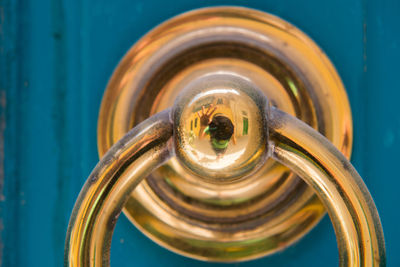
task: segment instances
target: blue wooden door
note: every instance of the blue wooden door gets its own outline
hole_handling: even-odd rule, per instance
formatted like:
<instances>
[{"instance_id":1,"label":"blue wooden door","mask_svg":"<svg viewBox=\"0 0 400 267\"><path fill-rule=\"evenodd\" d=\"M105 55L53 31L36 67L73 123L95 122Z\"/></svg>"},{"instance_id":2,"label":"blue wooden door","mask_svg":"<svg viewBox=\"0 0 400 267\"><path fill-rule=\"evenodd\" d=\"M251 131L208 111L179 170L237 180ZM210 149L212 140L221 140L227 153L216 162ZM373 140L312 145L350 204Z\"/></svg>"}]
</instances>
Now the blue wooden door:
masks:
<instances>
[{"instance_id":1,"label":"blue wooden door","mask_svg":"<svg viewBox=\"0 0 400 267\"><path fill-rule=\"evenodd\" d=\"M213 5L240 5L259 9L279 16L297 26L313 38L324 50L336 66L348 91L353 112L355 133L352 162L363 177L378 207L386 236L388 266L400 266L399 194L400 176L398 171L400 143L400 86L398 80L400 73L400 2L395 0L346 0L324 1L266 0L198 1L176 0L172 1L150 0L1 0L0 5L0 150L0 266L62 266L65 235L71 210L82 185L97 162L96 127L100 101L108 79L119 60L135 41L157 24L177 14L191 9ZM112 266L217 266L182 257L160 247L144 236L121 215L113 238L111 258ZM243 266L338 266L338 255L334 231L327 216L322 222L303 239L283 252L263 259L237 264Z\"/></svg>"}]
</instances>

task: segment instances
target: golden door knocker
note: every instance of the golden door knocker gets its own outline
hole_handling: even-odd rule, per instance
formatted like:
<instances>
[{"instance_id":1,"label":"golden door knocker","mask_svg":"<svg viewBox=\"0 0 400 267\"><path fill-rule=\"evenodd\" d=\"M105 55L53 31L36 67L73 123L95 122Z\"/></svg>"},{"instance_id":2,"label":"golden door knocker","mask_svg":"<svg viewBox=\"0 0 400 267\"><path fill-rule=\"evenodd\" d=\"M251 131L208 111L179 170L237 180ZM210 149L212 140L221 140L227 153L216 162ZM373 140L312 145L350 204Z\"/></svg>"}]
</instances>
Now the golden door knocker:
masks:
<instances>
[{"instance_id":1,"label":"golden door knocker","mask_svg":"<svg viewBox=\"0 0 400 267\"><path fill-rule=\"evenodd\" d=\"M376 207L361 178L348 160L352 144L352 119L346 92L338 75L329 60L313 41L295 27L271 15L250 9L235 7L213 7L189 12L174 18L155 28L130 49L116 69L107 87L100 110L98 129L98 146L101 159L83 187L73 210L67 234L65 257L65 266L109 266L110 246L113 229L122 210L138 228L157 243L180 254L202 260L228 262L257 258L283 249L299 239L317 223L327 210L336 232L340 266L385 266L385 249L383 233Z\"/></svg>"}]
</instances>

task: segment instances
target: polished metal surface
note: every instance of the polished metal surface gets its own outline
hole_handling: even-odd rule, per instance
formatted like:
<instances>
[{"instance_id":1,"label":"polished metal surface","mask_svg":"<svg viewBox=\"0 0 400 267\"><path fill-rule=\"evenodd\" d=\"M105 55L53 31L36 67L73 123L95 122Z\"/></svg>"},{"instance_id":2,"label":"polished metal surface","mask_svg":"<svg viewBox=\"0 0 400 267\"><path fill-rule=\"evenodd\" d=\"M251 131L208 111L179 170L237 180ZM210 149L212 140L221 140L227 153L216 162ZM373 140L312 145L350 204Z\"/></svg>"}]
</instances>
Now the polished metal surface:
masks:
<instances>
[{"instance_id":1,"label":"polished metal surface","mask_svg":"<svg viewBox=\"0 0 400 267\"><path fill-rule=\"evenodd\" d=\"M311 127L292 116L274 107L269 107L267 99L257 88L243 78L228 73L220 73L192 83L177 98L172 110L168 109L151 117L130 131L107 152L88 179L74 208L68 230L65 257L65 266L110 266L110 248L113 230L124 205L128 199L130 194L149 173L174 155L181 165L197 175L200 171L200 178L222 185L238 178L252 180L251 173L266 162L268 155L290 168L312 187L328 211L335 229L339 248L339 266L386 266L386 261L384 237L378 213L371 197L361 178L345 156L324 137ZM236 232L222 230L210 232L213 236L212 242L203 241L204 250L203 259L210 260L220 259L227 255L229 259L243 252L271 249L281 249L282 245L278 239L265 242L256 238L266 231L272 230L249 226ZM300 223L314 213L311 205L296 214L296 223ZM199 226L181 216L177 210L181 226L191 224L199 236L206 236ZM276 219L276 227L285 228L294 224L287 215ZM190 118L197 116L203 119L199 131L191 129ZM173 240L182 243L195 253L192 239ZM243 239L233 244L231 240L239 237ZM248 240L252 240L252 247L248 245Z\"/></svg>"},{"instance_id":2,"label":"polished metal surface","mask_svg":"<svg viewBox=\"0 0 400 267\"><path fill-rule=\"evenodd\" d=\"M346 156L350 156L352 141L352 120L347 96L339 77L328 59L316 44L294 26L274 16L250 9L233 7L217 7L193 11L174 18L160 25L138 41L124 57L112 76L104 96L99 116L98 131L98 146L100 157L116 142L135 125L154 114L171 106L180 92L202 77L216 75L221 72L241 77L261 90L269 99L271 105L299 118L323 134ZM280 250L296 241L314 226L324 214L324 207L312 190L286 167L270 159L248 179L224 179L223 183L203 179L201 173L194 173L200 166L193 164L187 169L176 158L172 158L167 164L159 168L146 178L130 196L123 211L135 225L156 242L178 253L204 260L227 261L237 261L255 258ZM195 113L187 123L192 123L195 130L199 130L201 114ZM204 112L212 112L213 108L205 107ZM236 247L228 252L227 248Z\"/></svg>"},{"instance_id":3,"label":"polished metal surface","mask_svg":"<svg viewBox=\"0 0 400 267\"><path fill-rule=\"evenodd\" d=\"M339 266L386 266L386 255L384 237L381 222L374 202L362 179L352 165L328 140L300 121L281 111L273 108L270 113L268 122L270 133L271 149L271 157L286 165L299 175L313 188L327 209L335 230L339 251Z\"/></svg>"},{"instance_id":4,"label":"polished metal surface","mask_svg":"<svg viewBox=\"0 0 400 267\"><path fill-rule=\"evenodd\" d=\"M65 266L109 266L111 240L115 225L125 203L130 194L142 180L146 176L155 168L164 163L171 155L172 139L173 132L172 125L169 121L169 109L150 118L130 131L107 152L91 174L84 186L76 202L70 221L67 236L64 262Z\"/></svg>"},{"instance_id":5,"label":"polished metal surface","mask_svg":"<svg viewBox=\"0 0 400 267\"><path fill-rule=\"evenodd\" d=\"M266 125L265 118L258 110L265 110L269 107L266 99L259 90L252 90L254 86L250 81L234 73L220 71L215 73L210 73L188 83L184 89L186 93L179 95L173 110L173 121L177 128L175 135L175 150L177 158L193 174L216 184L225 184L233 182L253 174L265 163L268 133L267 128L259 127L261 125ZM195 123L198 119L197 128Z\"/></svg>"}]
</instances>

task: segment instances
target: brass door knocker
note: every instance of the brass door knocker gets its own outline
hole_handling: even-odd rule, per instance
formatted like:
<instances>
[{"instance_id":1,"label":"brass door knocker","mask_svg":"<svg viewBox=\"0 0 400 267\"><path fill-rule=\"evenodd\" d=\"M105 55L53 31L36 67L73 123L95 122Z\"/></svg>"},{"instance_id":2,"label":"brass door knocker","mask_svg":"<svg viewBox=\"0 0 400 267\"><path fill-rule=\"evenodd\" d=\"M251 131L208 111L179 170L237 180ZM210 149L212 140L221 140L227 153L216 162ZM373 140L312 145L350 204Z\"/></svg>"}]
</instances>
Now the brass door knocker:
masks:
<instances>
[{"instance_id":1,"label":"brass door knocker","mask_svg":"<svg viewBox=\"0 0 400 267\"><path fill-rule=\"evenodd\" d=\"M133 46L117 67L107 87L100 111L98 129L98 146L101 159L84 186L75 205L68 230L65 254L65 266L109 266L110 246L113 229L122 210L139 229L156 242L173 251L196 259L227 262L248 260L282 250L306 234L321 218L327 209L335 230L339 249L340 266L385 266L385 249L383 233L376 207L361 178L348 160L352 144L352 119L346 92L338 75L329 60L314 42L298 29L277 17L250 9L235 7L215 7L192 11L171 19L154 29Z\"/></svg>"}]
</instances>

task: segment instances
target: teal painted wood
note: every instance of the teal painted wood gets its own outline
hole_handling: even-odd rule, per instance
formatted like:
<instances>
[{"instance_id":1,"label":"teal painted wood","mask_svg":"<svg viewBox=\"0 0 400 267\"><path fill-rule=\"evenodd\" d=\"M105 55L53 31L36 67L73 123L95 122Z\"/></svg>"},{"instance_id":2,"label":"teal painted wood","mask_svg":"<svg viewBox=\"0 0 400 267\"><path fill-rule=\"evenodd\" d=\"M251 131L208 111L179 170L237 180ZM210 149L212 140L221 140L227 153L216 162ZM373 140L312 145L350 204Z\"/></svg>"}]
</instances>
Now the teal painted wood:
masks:
<instances>
[{"instance_id":1,"label":"teal painted wood","mask_svg":"<svg viewBox=\"0 0 400 267\"><path fill-rule=\"evenodd\" d=\"M395 1L347 0L329 1L260 0L244 1L171 1L87 0L23 0L13 1L1 0L0 5L0 120L0 134L4 136L4 169L0 169L0 186L1 266L62 266L66 228L73 205L81 187L98 160L96 144L96 122L101 98L108 79L119 60L132 44L155 25L179 13L195 8L218 4L242 5L266 11L279 16L294 24L311 36L324 50L336 66L348 91L353 111L355 132L352 162L363 177L375 200L381 216L387 244L388 266L400 266L398 212L400 178L396 169L399 157L396 152L400 149L400 134L398 64L400 60L399 3ZM188 259L165 250L146 238L121 215L116 228L112 246L111 261L114 266L131 266L133 262L138 266L218 266ZM241 264L238 266L337 266L337 252L335 236L327 216L313 231L298 243L277 255Z\"/></svg>"}]
</instances>

